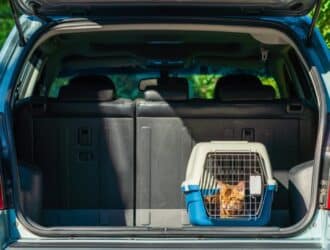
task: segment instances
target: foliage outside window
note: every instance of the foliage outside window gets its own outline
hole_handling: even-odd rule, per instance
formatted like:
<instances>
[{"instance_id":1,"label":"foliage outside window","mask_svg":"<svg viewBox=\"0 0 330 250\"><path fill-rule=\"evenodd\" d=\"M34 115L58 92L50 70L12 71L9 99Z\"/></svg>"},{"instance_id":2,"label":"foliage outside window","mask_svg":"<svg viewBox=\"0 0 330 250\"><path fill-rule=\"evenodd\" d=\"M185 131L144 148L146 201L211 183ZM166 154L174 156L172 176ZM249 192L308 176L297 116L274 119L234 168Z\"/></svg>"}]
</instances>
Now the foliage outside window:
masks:
<instances>
[{"instance_id":1,"label":"foliage outside window","mask_svg":"<svg viewBox=\"0 0 330 250\"><path fill-rule=\"evenodd\" d=\"M200 75L196 74L187 77L189 84L190 93L189 94L190 98L213 99L215 86L217 81L221 75L209 74L211 75ZM116 93L119 98L127 98L133 100L137 98L142 97L142 93L138 87L140 79L137 75L128 75L123 74L119 75L113 75L108 78L111 78L116 88ZM50 97L57 98L59 94L60 88L68 84L69 81L72 76L70 77L60 77L55 79L50 88L48 96ZM267 85L273 87L276 94L276 98L280 98L280 94L278 86L273 77L259 77L263 85Z\"/></svg>"},{"instance_id":2,"label":"foliage outside window","mask_svg":"<svg viewBox=\"0 0 330 250\"><path fill-rule=\"evenodd\" d=\"M0 0L0 50L2 46L10 31L14 25L14 23L12 17L11 11L8 5L8 1L6 0Z\"/></svg>"},{"instance_id":3,"label":"foliage outside window","mask_svg":"<svg viewBox=\"0 0 330 250\"><path fill-rule=\"evenodd\" d=\"M220 75L195 75L187 77L187 78L190 83L190 96L198 98L211 99L213 98L213 93L216 81ZM137 79L133 79L132 76L119 75L111 77L116 86L118 96L128 98L134 99L141 96L136 84L131 84L137 82ZM0 0L0 49L14 24L9 6L7 0ZM318 19L317 25L325 39L326 43L330 48L330 0L323 0L322 2L321 13ZM58 78L51 87L49 95L55 97L56 97L61 86L65 85L68 79ZM276 94L276 98L280 98L280 93L276 82L273 78L267 77L260 77L262 84L272 86L274 89Z\"/></svg>"},{"instance_id":4,"label":"foliage outside window","mask_svg":"<svg viewBox=\"0 0 330 250\"><path fill-rule=\"evenodd\" d=\"M215 86L218 79L222 75L193 75L187 78L192 90L191 92L190 90L190 96L194 98L211 99L213 99Z\"/></svg>"}]
</instances>

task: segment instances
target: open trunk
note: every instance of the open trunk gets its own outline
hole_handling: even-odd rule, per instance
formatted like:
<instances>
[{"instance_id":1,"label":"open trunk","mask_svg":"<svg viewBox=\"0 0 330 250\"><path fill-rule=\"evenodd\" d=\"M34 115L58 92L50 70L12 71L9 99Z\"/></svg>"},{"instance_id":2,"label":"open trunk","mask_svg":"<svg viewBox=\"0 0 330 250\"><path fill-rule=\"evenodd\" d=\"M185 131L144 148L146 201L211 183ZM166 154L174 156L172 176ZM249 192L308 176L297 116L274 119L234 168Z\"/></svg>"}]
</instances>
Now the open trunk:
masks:
<instances>
[{"instance_id":1,"label":"open trunk","mask_svg":"<svg viewBox=\"0 0 330 250\"><path fill-rule=\"evenodd\" d=\"M23 214L29 220L44 227L67 227L80 226L99 227L156 228L197 229L189 223L181 185L185 178L187 163L195 143L227 140L258 142L264 144L269 154L273 175L277 182L278 189L274 196L270 223L265 227L289 227L303 218L307 211L311 193L313 165L318 123L317 99L312 82L293 44L278 32L266 29L222 27L217 30L213 27L193 27L175 30L164 25L143 29L89 31L54 34L38 44L26 62L16 88L13 107L14 117L14 129L20 181L20 201Z\"/></svg>"}]
</instances>

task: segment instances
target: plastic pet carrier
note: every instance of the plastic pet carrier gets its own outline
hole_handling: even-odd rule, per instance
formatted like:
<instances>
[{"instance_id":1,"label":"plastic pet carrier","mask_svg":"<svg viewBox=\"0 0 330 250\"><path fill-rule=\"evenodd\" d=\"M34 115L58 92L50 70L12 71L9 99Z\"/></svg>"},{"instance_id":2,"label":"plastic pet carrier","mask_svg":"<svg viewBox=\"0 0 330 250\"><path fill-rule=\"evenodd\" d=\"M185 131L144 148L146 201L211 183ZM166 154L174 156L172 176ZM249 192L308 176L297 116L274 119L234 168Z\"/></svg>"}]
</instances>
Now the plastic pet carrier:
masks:
<instances>
[{"instance_id":1,"label":"plastic pet carrier","mask_svg":"<svg viewBox=\"0 0 330 250\"><path fill-rule=\"evenodd\" d=\"M260 226L265 225L269 222L273 197L273 193L277 186L275 180L272 178L271 167L267 152L263 144L240 141L218 141L207 143L199 143L193 149L188 164L186 175L186 179L182 185L182 189L185 195L187 209L191 224L202 226Z\"/></svg>"}]
</instances>

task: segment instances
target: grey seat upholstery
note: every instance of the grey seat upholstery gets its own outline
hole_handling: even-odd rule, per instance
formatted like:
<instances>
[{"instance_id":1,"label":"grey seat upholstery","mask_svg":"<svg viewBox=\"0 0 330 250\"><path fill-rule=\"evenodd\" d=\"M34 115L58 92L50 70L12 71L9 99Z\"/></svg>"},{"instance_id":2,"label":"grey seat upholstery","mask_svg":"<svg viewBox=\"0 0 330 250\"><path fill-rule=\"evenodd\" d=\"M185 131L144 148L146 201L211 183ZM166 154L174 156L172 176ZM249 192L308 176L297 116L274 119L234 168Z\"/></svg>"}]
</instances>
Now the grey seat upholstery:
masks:
<instances>
[{"instance_id":1,"label":"grey seat upholstery","mask_svg":"<svg viewBox=\"0 0 330 250\"><path fill-rule=\"evenodd\" d=\"M301 162L312 159L315 136L315 119L313 111L307 105L297 102L269 100L274 98L274 91L270 97L269 91L264 91L259 80L249 84L249 93L246 88L241 92L239 100L226 98L226 102L221 100L226 94L227 88L222 88L221 96L217 97L215 101L201 100L186 100L188 87L173 87L173 85L163 86L159 89L158 94L150 93L148 89L145 93L145 100L139 100L136 107L137 173L137 188L136 192L137 210L136 220L138 225L145 225L180 226L187 223L184 211L184 200L180 188L181 183L184 179L187 163L191 150L195 143L214 140L240 140L257 141L265 144L270 155L275 177L279 182L279 190L275 196L274 209L288 209L288 172L291 167ZM165 88L167 93L176 91L175 96L183 97L175 100L168 99L161 95ZM253 94L257 94L260 100L250 101ZM216 96L220 94L221 88L217 86ZM187 85L182 79L177 85ZM241 91L240 87L236 89L237 93ZM158 91L153 87L152 92ZM157 100L157 95L162 97ZM238 80L243 79L239 75Z\"/></svg>"},{"instance_id":2,"label":"grey seat upholstery","mask_svg":"<svg viewBox=\"0 0 330 250\"><path fill-rule=\"evenodd\" d=\"M144 94L146 100L138 100L136 104L136 143L137 141L136 153L136 224L146 226L180 226L183 224L189 224L185 211L184 198L180 190L180 186L185 172L185 167L190 154L192 142L187 130L180 119L169 106L169 102L185 102L188 98L188 84L186 80L182 78L171 78L162 85L148 87ZM168 108L173 112L171 116ZM148 115L145 112L146 108Z\"/></svg>"},{"instance_id":3,"label":"grey seat upholstery","mask_svg":"<svg viewBox=\"0 0 330 250\"><path fill-rule=\"evenodd\" d=\"M44 193L43 206L45 213L44 223L50 225L133 225L134 191L134 122L135 107L133 101L121 99L115 99L115 90L111 80L103 76L85 76L72 79L67 86L60 89L59 99L53 100L30 100L21 105L17 115L19 117L26 113L30 113L31 150L19 150L25 147L23 142L18 142L18 150L20 156L40 167L43 174L44 184L43 189ZM84 215L83 209L93 211L84 214L93 214L92 219L85 216L77 217L74 222L72 210L79 210Z\"/></svg>"}]
</instances>

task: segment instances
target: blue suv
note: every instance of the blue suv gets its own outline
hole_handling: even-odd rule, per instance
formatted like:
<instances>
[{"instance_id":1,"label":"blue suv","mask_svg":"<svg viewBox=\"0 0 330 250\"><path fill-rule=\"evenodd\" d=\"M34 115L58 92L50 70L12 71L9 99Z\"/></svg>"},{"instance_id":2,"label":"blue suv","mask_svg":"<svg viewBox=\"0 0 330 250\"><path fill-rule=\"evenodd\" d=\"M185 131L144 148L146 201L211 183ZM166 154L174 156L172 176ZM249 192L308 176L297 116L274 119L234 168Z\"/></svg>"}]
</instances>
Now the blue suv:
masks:
<instances>
[{"instance_id":1,"label":"blue suv","mask_svg":"<svg viewBox=\"0 0 330 250\"><path fill-rule=\"evenodd\" d=\"M328 249L330 196L329 185L329 155L330 52L315 24L319 14L321 1L311 0L251 1L197 0L93 0L9 0L16 26L9 35L0 53L0 126L1 152L0 175L0 240L2 249L132 248L166 249L196 248L241 249ZM189 162L195 144L213 142L236 145L219 158L214 150L207 154L213 165L197 156ZM203 204L191 219L191 200L185 200L187 178L213 192L210 196L193 196ZM245 141L262 144L269 157L269 164L260 156L239 146ZM264 206L264 190L271 175L273 201ZM195 225L201 213L209 219L221 219L229 223ZM256 221L263 208L269 218L261 224ZM199 160L204 172L186 168ZM231 223L239 218L252 223ZM267 163L272 175L261 169ZM312 18L304 16L315 8Z\"/></svg>"}]
</instances>

